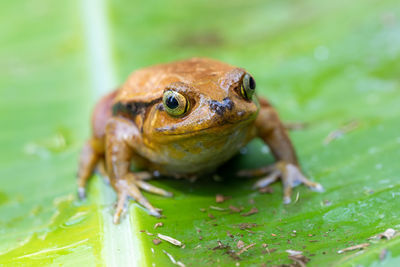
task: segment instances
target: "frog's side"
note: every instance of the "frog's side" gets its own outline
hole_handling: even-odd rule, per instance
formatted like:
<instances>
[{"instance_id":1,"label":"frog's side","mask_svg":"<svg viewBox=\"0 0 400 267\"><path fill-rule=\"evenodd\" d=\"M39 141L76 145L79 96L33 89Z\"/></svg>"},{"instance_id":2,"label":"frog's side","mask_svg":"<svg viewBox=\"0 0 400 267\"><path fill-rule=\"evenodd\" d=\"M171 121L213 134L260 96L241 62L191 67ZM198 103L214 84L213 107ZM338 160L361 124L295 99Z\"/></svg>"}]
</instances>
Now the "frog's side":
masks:
<instances>
[{"instance_id":1,"label":"frog's side","mask_svg":"<svg viewBox=\"0 0 400 267\"><path fill-rule=\"evenodd\" d=\"M104 169L118 195L118 203L113 222L118 222L126 199L130 196L147 208L152 215L159 216L159 212L141 194L140 189L170 197L171 193L145 182L154 173L177 177L192 177L214 171L220 165L229 159L253 138L260 137L268 144L277 160L276 164L256 170L240 172L240 176L266 176L255 184L255 187L264 187L280 178L283 182L285 203L290 202L291 188L301 182L316 190L323 190L319 184L308 181L301 173L294 150L284 128L275 111L266 100L252 96L255 89L254 79L243 69L210 59L195 58L151 67L134 72L119 89L107 95L97 104L92 117L93 136L85 145L81 154L78 178L80 196L84 197L86 183L98 163L105 162ZM137 165L150 171L133 173L129 169L132 158Z\"/></svg>"}]
</instances>

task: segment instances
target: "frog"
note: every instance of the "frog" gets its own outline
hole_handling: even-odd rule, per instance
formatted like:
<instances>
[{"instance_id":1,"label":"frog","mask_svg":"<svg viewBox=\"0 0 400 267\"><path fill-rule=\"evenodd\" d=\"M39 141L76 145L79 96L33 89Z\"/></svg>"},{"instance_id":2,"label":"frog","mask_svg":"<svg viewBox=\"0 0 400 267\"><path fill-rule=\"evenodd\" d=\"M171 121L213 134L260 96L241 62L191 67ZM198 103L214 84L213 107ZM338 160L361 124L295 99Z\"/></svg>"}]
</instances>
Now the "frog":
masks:
<instances>
[{"instance_id":1,"label":"frog","mask_svg":"<svg viewBox=\"0 0 400 267\"><path fill-rule=\"evenodd\" d=\"M162 210L153 206L141 192L145 191L166 197L173 197L172 193L148 182L149 179L162 176L191 179L211 175L223 164L233 157L253 139L260 138L269 148L276 161L261 168L238 171L237 176L259 178L254 184L254 189L264 188L275 182L281 180L283 188L283 204L291 203L292 188L302 183L313 191L323 192L322 184L311 181L303 174L293 145L286 130L275 109L268 100L256 94L256 82L252 75L244 69L211 58L193 58L174 62L155 65L134 71L120 87L101 98L94 108L91 119L92 135L84 145L79 159L78 178L78 194L80 198L85 199L87 183L95 170L101 170L117 194L116 206L112 221L117 225L130 197L147 210L150 215L160 217ZM132 162L139 171L132 171Z\"/></svg>"}]
</instances>

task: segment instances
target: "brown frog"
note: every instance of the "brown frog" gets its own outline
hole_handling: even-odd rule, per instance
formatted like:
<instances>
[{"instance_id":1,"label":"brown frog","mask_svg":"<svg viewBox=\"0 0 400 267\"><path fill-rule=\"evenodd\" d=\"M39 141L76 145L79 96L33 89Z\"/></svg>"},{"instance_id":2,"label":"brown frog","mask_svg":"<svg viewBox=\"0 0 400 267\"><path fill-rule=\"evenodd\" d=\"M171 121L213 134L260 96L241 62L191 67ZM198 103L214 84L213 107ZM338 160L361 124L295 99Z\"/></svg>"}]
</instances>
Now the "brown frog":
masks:
<instances>
[{"instance_id":1,"label":"brown frog","mask_svg":"<svg viewBox=\"0 0 400 267\"><path fill-rule=\"evenodd\" d=\"M265 176L255 183L254 188L261 188L281 179L283 186L283 202L289 203L293 187L301 183L316 191L323 191L322 186L305 178L301 171L291 142L276 112L268 101L255 95L256 84L254 78L245 70L214 60L201 57L145 68L132 73L126 82L117 90L103 97L96 106L92 118L93 135L86 143L81 154L78 176L78 193L81 198L85 198L85 185L98 164L102 168L119 197L113 221L117 223L129 196L145 207L151 215L160 216L160 210L153 207L140 191L143 190L168 197L173 194L144 181L158 175L192 178L210 173L233 156L253 138L259 137L268 145L277 161L275 164L255 170L242 171L238 175L247 176ZM145 168L145 172L132 172L130 168L132 159L137 167Z\"/></svg>"}]
</instances>

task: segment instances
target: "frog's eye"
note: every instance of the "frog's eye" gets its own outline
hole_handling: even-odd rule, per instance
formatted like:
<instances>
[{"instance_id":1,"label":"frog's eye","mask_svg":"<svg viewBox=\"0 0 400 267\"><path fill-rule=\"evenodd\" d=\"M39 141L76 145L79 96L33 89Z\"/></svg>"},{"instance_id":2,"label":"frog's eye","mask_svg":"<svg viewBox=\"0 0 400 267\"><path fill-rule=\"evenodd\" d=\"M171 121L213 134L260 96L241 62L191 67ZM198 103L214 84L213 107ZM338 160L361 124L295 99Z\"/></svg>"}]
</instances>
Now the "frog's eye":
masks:
<instances>
[{"instance_id":1,"label":"frog's eye","mask_svg":"<svg viewBox=\"0 0 400 267\"><path fill-rule=\"evenodd\" d=\"M246 73L243 78L242 83L240 88L240 92L243 97L248 100L251 100L256 88L256 84L254 79L251 75Z\"/></svg>"},{"instance_id":2,"label":"frog's eye","mask_svg":"<svg viewBox=\"0 0 400 267\"><path fill-rule=\"evenodd\" d=\"M190 104L186 97L175 91L169 90L164 92L163 99L163 104L165 108L166 111L172 116L178 117L183 115L189 110Z\"/></svg>"}]
</instances>

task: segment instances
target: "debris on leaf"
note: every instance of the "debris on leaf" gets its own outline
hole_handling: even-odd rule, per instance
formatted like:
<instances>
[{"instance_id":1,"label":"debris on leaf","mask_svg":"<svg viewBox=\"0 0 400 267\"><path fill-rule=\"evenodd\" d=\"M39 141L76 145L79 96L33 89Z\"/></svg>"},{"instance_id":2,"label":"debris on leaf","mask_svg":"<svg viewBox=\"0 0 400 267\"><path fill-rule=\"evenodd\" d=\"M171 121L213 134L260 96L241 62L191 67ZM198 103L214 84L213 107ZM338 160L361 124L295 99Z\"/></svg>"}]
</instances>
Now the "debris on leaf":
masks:
<instances>
[{"instance_id":1,"label":"debris on leaf","mask_svg":"<svg viewBox=\"0 0 400 267\"><path fill-rule=\"evenodd\" d=\"M237 248L241 249L242 248L243 248L245 244L244 243L242 240L239 240L237 243Z\"/></svg>"},{"instance_id":2,"label":"debris on leaf","mask_svg":"<svg viewBox=\"0 0 400 267\"><path fill-rule=\"evenodd\" d=\"M154 229L156 229L158 227L162 227L163 226L163 222L159 222L154 225Z\"/></svg>"},{"instance_id":3,"label":"debris on leaf","mask_svg":"<svg viewBox=\"0 0 400 267\"><path fill-rule=\"evenodd\" d=\"M237 213L242 211L242 208L239 208L235 206L231 205L230 204L229 208L232 212L236 212Z\"/></svg>"},{"instance_id":4,"label":"debris on leaf","mask_svg":"<svg viewBox=\"0 0 400 267\"><path fill-rule=\"evenodd\" d=\"M268 186L264 187L263 187L258 190L260 193L265 193L272 194L274 192L273 188L272 188Z\"/></svg>"},{"instance_id":5,"label":"debris on leaf","mask_svg":"<svg viewBox=\"0 0 400 267\"><path fill-rule=\"evenodd\" d=\"M300 194L299 190L296 195L296 199L295 199L294 203L297 203L299 199Z\"/></svg>"},{"instance_id":6,"label":"debris on leaf","mask_svg":"<svg viewBox=\"0 0 400 267\"><path fill-rule=\"evenodd\" d=\"M215 219L215 216L213 214L209 213L208 212L208 217L212 219Z\"/></svg>"},{"instance_id":7,"label":"debris on leaf","mask_svg":"<svg viewBox=\"0 0 400 267\"><path fill-rule=\"evenodd\" d=\"M237 254L238 256L245 252L249 249L256 245L256 243L251 243L253 244L250 244L242 248Z\"/></svg>"},{"instance_id":8,"label":"debris on leaf","mask_svg":"<svg viewBox=\"0 0 400 267\"><path fill-rule=\"evenodd\" d=\"M171 237L161 234L157 234L157 236L161 239L177 246L182 246L183 244L183 243Z\"/></svg>"},{"instance_id":9,"label":"debris on leaf","mask_svg":"<svg viewBox=\"0 0 400 267\"><path fill-rule=\"evenodd\" d=\"M300 255L304 252L300 251L292 250L289 249L285 251L290 254L289 255L289 256L293 256Z\"/></svg>"},{"instance_id":10,"label":"debris on leaf","mask_svg":"<svg viewBox=\"0 0 400 267\"><path fill-rule=\"evenodd\" d=\"M333 131L329 133L325 139L324 138L323 144L326 145L335 140L341 137L345 134L354 130L359 127L359 122L355 120L353 120L344 125L338 129Z\"/></svg>"},{"instance_id":11,"label":"debris on leaf","mask_svg":"<svg viewBox=\"0 0 400 267\"><path fill-rule=\"evenodd\" d=\"M214 210L221 211L226 211L227 209L219 207L213 206L209 206L209 208Z\"/></svg>"},{"instance_id":12,"label":"debris on leaf","mask_svg":"<svg viewBox=\"0 0 400 267\"><path fill-rule=\"evenodd\" d=\"M272 236L276 237L277 235L273 233L271 233L271 237Z\"/></svg>"},{"instance_id":13,"label":"debris on leaf","mask_svg":"<svg viewBox=\"0 0 400 267\"><path fill-rule=\"evenodd\" d=\"M218 246L217 246L213 248L211 249L213 250L222 249L231 248L228 246L221 243L223 242L220 241L216 241L218 242Z\"/></svg>"},{"instance_id":14,"label":"debris on leaf","mask_svg":"<svg viewBox=\"0 0 400 267\"><path fill-rule=\"evenodd\" d=\"M206 209L204 208L200 208L201 213L202 212L206 212Z\"/></svg>"},{"instance_id":15,"label":"debris on leaf","mask_svg":"<svg viewBox=\"0 0 400 267\"><path fill-rule=\"evenodd\" d=\"M240 260L240 259L236 253L231 249L229 245L225 245L220 241L218 241L218 246L217 246L211 249L213 250L222 249L227 251L225 253L232 257L235 260Z\"/></svg>"},{"instance_id":16,"label":"debris on leaf","mask_svg":"<svg viewBox=\"0 0 400 267\"><path fill-rule=\"evenodd\" d=\"M153 236L154 234L149 232L146 230L145 229L145 233L150 236Z\"/></svg>"},{"instance_id":17,"label":"debris on leaf","mask_svg":"<svg viewBox=\"0 0 400 267\"><path fill-rule=\"evenodd\" d=\"M239 229L243 230L247 229L251 229L251 228L259 226L255 223L241 223L236 226L239 227Z\"/></svg>"},{"instance_id":18,"label":"debris on leaf","mask_svg":"<svg viewBox=\"0 0 400 267\"><path fill-rule=\"evenodd\" d=\"M342 253L349 251L357 250L358 249L362 249L367 247L371 244L369 243L364 243L362 244L356 245L348 247L344 249L338 251L337 253L341 254Z\"/></svg>"},{"instance_id":19,"label":"debris on leaf","mask_svg":"<svg viewBox=\"0 0 400 267\"><path fill-rule=\"evenodd\" d=\"M157 245L161 243L161 240L156 238L157 239L153 239L152 241L154 245Z\"/></svg>"},{"instance_id":20,"label":"debris on leaf","mask_svg":"<svg viewBox=\"0 0 400 267\"><path fill-rule=\"evenodd\" d=\"M267 246L265 249L265 251L263 251L263 254L267 253L270 254L278 250L275 248L271 248L270 250Z\"/></svg>"},{"instance_id":21,"label":"debris on leaf","mask_svg":"<svg viewBox=\"0 0 400 267\"><path fill-rule=\"evenodd\" d=\"M162 250L164 254L166 254L168 256L172 263L181 267L185 267L185 264L181 263L183 262L177 261L175 260L173 256L164 250Z\"/></svg>"},{"instance_id":22,"label":"debris on leaf","mask_svg":"<svg viewBox=\"0 0 400 267\"><path fill-rule=\"evenodd\" d=\"M245 213L242 213L241 216L249 216L253 214L258 213L259 211L256 207L252 207L254 208L251 208L251 210Z\"/></svg>"},{"instance_id":23,"label":"debris on leaf","mask_svg":"<svg viewBox=\"0 0 400 267\"><path fill-rule=\"evenodd\" d=\"M235 237L229 232L231 231L227 231L227 236L233 238Z\"/></svg>"},{"instance_id":24,"label":"debris on leaf","mask_svg":"<svg viewBox=\"0 0 400 267\"><path fill-rule=\"evenodd\" d=\"M385 238L389 240L396 236L396 230L392 229L393 228L389 228L384 232L369 238L370 239L381 239Z\"/></svg>"},{"instance_id":25,"label":"debris on leaf","mask_svg":"<svg viewBox=\"0 0 400 267\"><path fill-rule=\"evenodd\" d=\"M298 266L305 267L307 262L308 262L311 260L305 256L301 254L298 255L288 256L288 258L295 262L294 266Z\"/></svg>"},{"instance_id":26,"label":"debris on leaf","mask_svg":"<svg viewBox=\"0 0 400 267\"><path fill-rule=\"evenodd\" d=\"M216 203L221 203L225 201L226 200L228 200L232 198L231 196L225 196L221 194L217 194L216 197Z\"/></svg>"}]
</instances>

